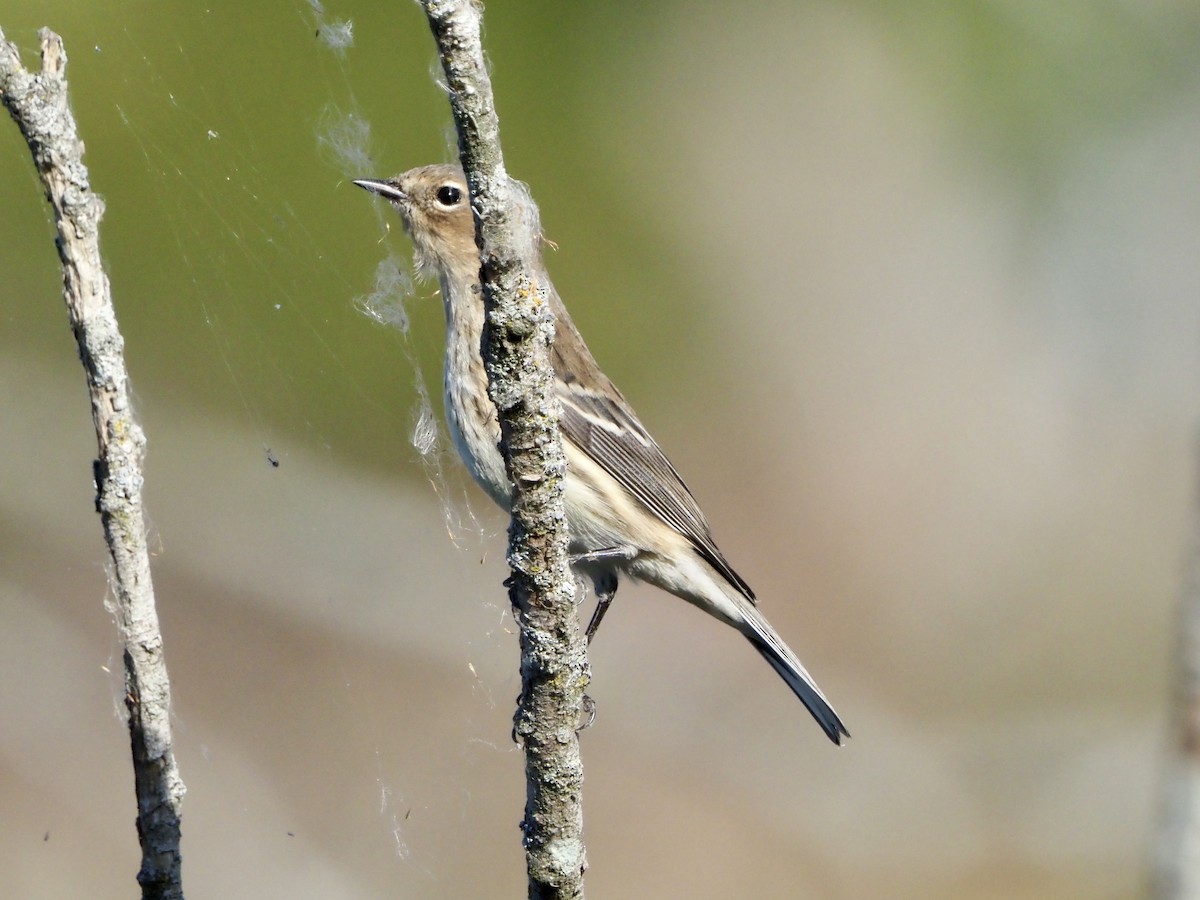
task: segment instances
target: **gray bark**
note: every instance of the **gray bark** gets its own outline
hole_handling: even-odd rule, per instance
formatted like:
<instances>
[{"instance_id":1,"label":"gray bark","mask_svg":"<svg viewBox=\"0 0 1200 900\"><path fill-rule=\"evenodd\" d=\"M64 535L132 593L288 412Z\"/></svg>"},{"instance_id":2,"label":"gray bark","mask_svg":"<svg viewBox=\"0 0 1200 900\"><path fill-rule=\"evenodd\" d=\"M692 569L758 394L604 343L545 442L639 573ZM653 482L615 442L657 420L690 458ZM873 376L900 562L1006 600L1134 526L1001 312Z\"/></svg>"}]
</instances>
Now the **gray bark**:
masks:
<instances>
[{"instance_id":1,"label":"gray bark","mask_svg":"<svg viewBox=\"0 0 1200 900\"><path fill-rule=\"evenodd\" d=\"M526 759L527 799L523 827L531 898L582 898L586 858L582 827L582 767L577 736L589 674L585 645L575 613L575 581L569 567L562 488L566 464L558 428L559 411L549 353L556 325L543 287L534 278L540 236L535 208L524 189L510 180L504 167L495 108L480 37L481 8L468 0L421 0L439 49L476 220L487 321L483 343L491 397L496 405L502 432L501 449L514 490L509 552L512 575L507 583L520 633L522 690L514 723L514 736L523 745Z\"/></svg>"},{"instance_id":2,"label":"gray bark","mask_svg":"<svg viewBox=\"0 0 1200 900\"><path fill-rule=\"evenodd\" d=\"M185 789L173 757L170 727L170 690L151 581L141 497L145 437L130 407L123 344L99 250L98 228L104 209L102 200L90 190L88 171L82 160L83 146L67 101L66 57L60 36L42 29L42 71L35 75L22 67L17 49L0 34L0 97L23 133L54 211L67 310L85 372L100 454L93 465L97 493L96 502L111 557L114 608L124 647L125 696L134 767L142 861L138 876L143 898L182 899L179 809Z\"/></svg>"}]
</instances>

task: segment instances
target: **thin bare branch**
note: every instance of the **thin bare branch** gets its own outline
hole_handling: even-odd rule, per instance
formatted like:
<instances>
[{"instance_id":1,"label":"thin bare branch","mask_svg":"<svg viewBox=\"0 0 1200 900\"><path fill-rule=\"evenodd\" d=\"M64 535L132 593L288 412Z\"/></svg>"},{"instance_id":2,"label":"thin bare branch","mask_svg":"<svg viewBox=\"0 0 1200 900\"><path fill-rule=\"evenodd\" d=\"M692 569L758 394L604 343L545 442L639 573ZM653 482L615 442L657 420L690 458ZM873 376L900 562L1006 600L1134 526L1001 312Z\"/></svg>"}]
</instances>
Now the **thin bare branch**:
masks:
<instances>
[{"instance_id":1,"label":"thin bare branch","mask_svg":"<svg viewBox=\"0 0 1200 900\"><path fill-rule=\"evenodd\" d=\"M77 340L89 392L100 454L93 464L97 492L96 503L111 556L114 607L124 645L125 696L134 767L142 861L138 876L143 898L182 899L179 808L185 791L173 756L169 718L170 690L152 587L141 498L145 437L130 408L122 341L99 251L98 228L105 207L91 190L80 138L68 102L65 53L61 38L47 29L41 30L42 70L36 74L23 69L17 48L0 35L0 97L24 135L54 211L69 320Z\"/></svg>"},{"instance_id":2,"label":"thin bare branch","mask_svg":"<svg viewBox=\"0 0 1200 900\"><path fill-rule=\"evenodd\" d=\"M503 165L498 121L480 38L481 6L468 0L422 0L439 50L476 218L487 322L483 342L491 397L497 406L502 434L501 449L514 490L509 555L511 568L510 596L520 628L522 690L513 729L526 754L527 799L523 828L531 898L582 898L586 857L582 829L582 766L577 735L589 676L586 649L575 614L575 581L569 567L562 483L566 464L558 428L559 411L549 353L554 334L554 318L543 287L533 276L540 237L535 208L525 189L510 180Z\"/></svg>"},{"instance_id":3,"label":"thin bare branch","mask_svg":"<svg viewBox=\"0 0 1200 900\"><path fill-rule=\"evenodd\" d=\"M1200 897L1200 494L1194 499L1194 522L1188 574L1181 594L1177 623L1174 694L1171 710L1173 726L1164 780L1161 789L1159 828L1154 848L1153 895L1157 900L1193 900Z\"/></svg>"}]
</instances>

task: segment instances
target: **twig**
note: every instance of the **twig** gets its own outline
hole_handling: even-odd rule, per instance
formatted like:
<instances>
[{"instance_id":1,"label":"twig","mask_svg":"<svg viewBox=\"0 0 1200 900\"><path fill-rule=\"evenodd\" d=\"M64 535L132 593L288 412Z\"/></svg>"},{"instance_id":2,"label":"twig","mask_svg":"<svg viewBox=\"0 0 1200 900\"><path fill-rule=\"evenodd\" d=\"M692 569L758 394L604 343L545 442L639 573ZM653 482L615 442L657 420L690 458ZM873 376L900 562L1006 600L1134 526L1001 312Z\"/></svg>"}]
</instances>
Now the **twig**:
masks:
<instances>
[{"instance_id":1,"label":"twig","mask_svg":"<svg viewBox=\"0 0 1200 900\"><path fill-rule=\"evenodd\" d=\"M143 898L182 899L179 807L185 790L174 761L169 721L170 691L151 581L141 500L144 435L130 408L123 345L99 251L98 227L104 208L102 200L91 191L81 143L69 106L62 38L47 29L41 29L42 71L37 75L22 68L17 48L0 35L0 96L27 141L55 215L64 282L64 296L86 376L100 456L94 463L96 503L111 556L115 611L124 644L125 697L132 748L142 859L138 877Z\"/></svg>"},{"instance_id":2,"label":"twig","mask_svg":"<svg viewBox=\"0 0 1200 900\"><path fill-rule=\"evenodd\" d=\"M589 672L585 647L575 613L575 582L569 567L562 484L566 464L558 429L559 410L549 352L554 336L554 318L543 289L532 276L540 238L535 208L524 189L510 180L504 168L492 91L482 51L480 6L469 0L422 0L441 57L476 220L487 321L483 343L491 397L496 405L502 432L501 449L514 490L509 552L512 575L508 583L520 633L522 689L513 729L526 754L527 799L523 827L531 898L582 898L586 857L582 831L582 766L577 735Z\"/></svg>"},{"instance_id":3,"label":"twig","mask_svg":"<svg viewBox=\"0 0 1200 900\"><path fill-rule=\"evenodd\" d=\"M1192 543L1189 561L1190 570L1181 593L1177 623L1174 694L1170 710L1173 721L1173 731L1160 800L1159 825L1154 848L1153 895L1157 900L1192 900L1200 896L1200 499L1200 494L1194 498Z\"/></svg>"}]
</instances>

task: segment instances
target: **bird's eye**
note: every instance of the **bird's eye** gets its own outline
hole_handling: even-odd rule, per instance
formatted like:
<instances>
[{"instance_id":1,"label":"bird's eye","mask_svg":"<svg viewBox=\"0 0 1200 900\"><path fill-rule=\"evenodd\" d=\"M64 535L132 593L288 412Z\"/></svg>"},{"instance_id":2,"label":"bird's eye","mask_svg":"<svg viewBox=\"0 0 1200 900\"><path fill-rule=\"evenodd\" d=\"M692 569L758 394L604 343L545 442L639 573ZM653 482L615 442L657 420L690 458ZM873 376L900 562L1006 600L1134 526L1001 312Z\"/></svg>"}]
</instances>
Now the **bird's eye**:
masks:
<instances>
[{"instance_id":1,"label":"bird's eye","mask_svg":"<svg viewBox=\"0 0 1200 900\"><path fill-rule=\"evenodd\" d=\"M457 187L453 185L443 185L436 191L436 197L439 203L445 206L450 207L457 205L462 200L462 191Z\"/></svg>"}]
</instances>

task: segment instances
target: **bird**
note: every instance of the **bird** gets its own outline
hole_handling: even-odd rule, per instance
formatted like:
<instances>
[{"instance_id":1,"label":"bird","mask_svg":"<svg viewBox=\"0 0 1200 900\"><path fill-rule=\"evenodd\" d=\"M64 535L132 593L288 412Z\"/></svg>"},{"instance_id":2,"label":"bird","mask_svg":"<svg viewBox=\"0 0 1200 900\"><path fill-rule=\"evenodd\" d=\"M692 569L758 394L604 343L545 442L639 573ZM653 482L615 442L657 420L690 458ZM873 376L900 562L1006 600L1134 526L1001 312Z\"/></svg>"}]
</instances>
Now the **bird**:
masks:
<instances>
[{"instance_id":1,"label":"bird","mask_svg":"<svg viewBox=\"0 0 1200 900\"><path fill-rule=\"evenodd\" d=\"M551 356L561 413L559 422L567 464L563 492L573 570L592 581L598 603L585 632L590 643L615 596L619 575L648 583L683 599L739 631L786 682L835 745L850 736L840 717L797 657L759 610L754 592L717 547L705 514L677 471L622 394L599 367L551 283L539 250L532 275L545 290L556 320ZM468 182L460 165L437 164L412 169L389 179L358 179L352 183L391 202L412 242L417 274L438 280L447 323L443 381L447 426L454 446L476 483L503 509L510 509L511 488L499 447L500 431L496 410L489 397L482 351L484 301L479 285L481 265Z\"/></svg>"}]
</instances>

